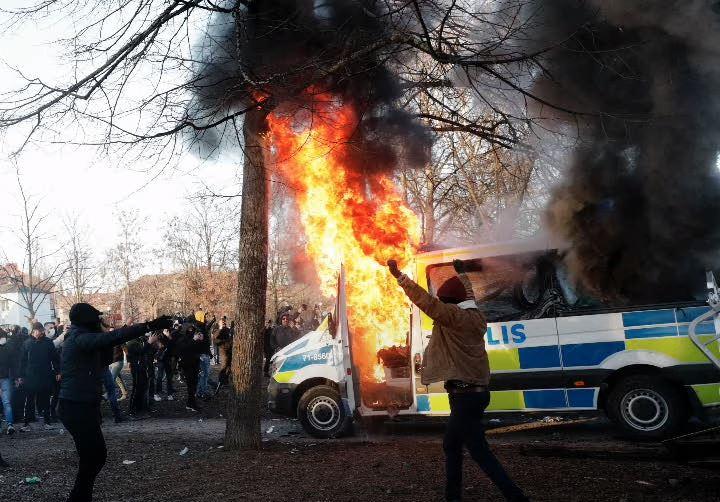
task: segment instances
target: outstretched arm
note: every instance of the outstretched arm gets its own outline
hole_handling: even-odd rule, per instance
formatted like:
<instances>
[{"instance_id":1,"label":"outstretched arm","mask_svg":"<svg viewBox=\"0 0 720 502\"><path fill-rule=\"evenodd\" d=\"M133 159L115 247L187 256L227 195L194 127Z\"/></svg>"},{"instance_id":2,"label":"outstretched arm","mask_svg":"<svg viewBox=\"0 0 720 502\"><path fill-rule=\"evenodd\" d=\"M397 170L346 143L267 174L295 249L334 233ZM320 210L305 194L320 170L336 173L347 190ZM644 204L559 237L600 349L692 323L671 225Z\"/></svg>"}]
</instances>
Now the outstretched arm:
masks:
<instances>
[{"instance_id":1,"label":"outstretched arm","mask_svg":"<svg viewBox=\"0 0 720 502\"><path fill-rule=\"evenodd\" d=\"M108 332L88 333L84 333L80 334L75 337L75 343L80 349L90 351L122 344L140 336L149 331L147 323L143 323L113 330Z\"/></svg>"},{"instance_id":2,"label":"outstretched arm","mask_svg":"<svg viewBox=\"0 0 720 502\"><path fill-rule=\"evenodd\" d=\"M140 336L149 331L158 331L170 327L172 323L170 316L162 316L150 322L117 329L104 333L84 333L80 334L75 337L75 342L81 350L93 350L100 349L122 344Z\"/></svg>"}]
</instances>

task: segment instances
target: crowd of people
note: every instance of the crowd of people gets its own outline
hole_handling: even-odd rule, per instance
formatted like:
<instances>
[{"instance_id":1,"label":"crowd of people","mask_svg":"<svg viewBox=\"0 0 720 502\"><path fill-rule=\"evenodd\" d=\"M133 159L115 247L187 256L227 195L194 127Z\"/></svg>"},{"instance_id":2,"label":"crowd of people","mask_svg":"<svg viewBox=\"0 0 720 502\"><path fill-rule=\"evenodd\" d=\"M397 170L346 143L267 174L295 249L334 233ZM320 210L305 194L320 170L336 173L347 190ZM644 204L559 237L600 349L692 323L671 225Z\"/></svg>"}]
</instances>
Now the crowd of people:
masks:
<instances>
[{"instance_id":1,"label":"crowd of people","mask_svg":"<svg viewBox=\"0 0 720 502\"><path fill-rule=\"evenodd\" d=\"M157 401L174 399L175 374L179 371L187 388L186 410L198 411L198 399L211 399L229 379L234 327L224 316L218 321L200 308L191 316L162 316L150 321L115 329L107 322L103 313L87 303L77 303L69 311L71 324L67 332L59 321L48 330L41 323L33 322L29 333L16 325L8 331L0 329L0 386L3 413L8 424L6 434L13 434L15 419L22 420L25 431L38 414L42 416L44 427L51 429L57 415L73 438L79 458L78 472L68 500L72 502L91 502L95 480L107 459L107 449L101 428L100 397L103 389L117 421L125 420L116 395L118 378L122 384L121 369L128 362L133 385L129 394L129 414L136 417L146 413ZM490 399L490 369L485 345L481 342L486 330L486 320L479 310L463 262L456 259L453 263L457 276L445 282L434 297L400 271L395 260L389 260L387 268L410 300L435 321L425 354L421 380L425 386L442 381L448 395L450 415L444 441L446 475L445 500L461 500L463 449L467 448L473 458L508 500L527 501L527 497L510 477L490 449L485 437L482 418ZM298 311L289 306L279 311L275 323L269 319L264 330L265 374L273 354L320 326L323 317L319 304L312 310L304 303ZM221 360L218 382L210 381L210 366L213 356Z\"/></svg>"},{"instance_id":2,"label":"crowd of people","mask_svg":"<svg viewBox=\"0 0 720 502\"><path fill-rule=\"evenodd\" d=\"M116 422L147 417L157 402L175 400L176 386L182 382L187 388L186 410L193 412L199 411L199 400L208 400L217 395L229 379L234 322L228 322L226 315L218 319L200 308L190 316L174 315L172 328L145 334L105 351L103 365L105 370L103 375L104 399L109 405ZM32 322L29 329L18 326L0 330L0 416L6 421L5 434L29 431L32 423L42 420L40 427L52 430L58 419L58 405L63 369L61 363L66 330L59 318L55 323ZM218 380L214 382L211 376L211 366L213 362L220 367ZM129 366L130 383L122 371L125 365ZM127 410L122 410L121 401L127 401Z\"/></svg>"},{"instance_id":3,"label":"crowd of people","mask_svg":"<svg viewBox=\"0 0 720 502\"><path fill-rule=\"evenodd\" d=\"M319 326L323 316L321 306L317 303L311 311L307 304L302 304L299 309L295 309L291 305L287 305L279 310L275 322L268 318L263 334L263 346L265 361L263 369L265 376L269 376L269 367L271 358L275 353Z\"/></svg>"},{"instance_id":4,"label":"crowd of people","mask_svg":"<svg viewBox=\"0 0 720 502\"><path fill-rule=\"evenodd\" d=\"M106 356L106 370L103 377L104 399L111 409L115 422L143 418L153 411L157 402L175 400L178 383L187 386L186 409L192 413L200 410L199 401L213 399L229 381L234 323L223 315L220 319L199 307L196 312L186 316L175 314L172 328L146 334L108 350ZM62 376L61 357L66 331L65 326L58 317L54 323L31 322L30 328L15 326L0 331L0 418L5 417L5 434L28 431L41 418L41 428L53 429L58 420L58 403ZM264 372L268 377L270 360L276 352L318 327L322 319L321 305L317 304L312 309L305 303L297 309L287 305L279 310L275 319L268 319L263 335L265 361ZM211 364L219 365L218 380L212 380ZM121 404L124 400L127 404L125 410Z\"/></svg>"}]
</instances>

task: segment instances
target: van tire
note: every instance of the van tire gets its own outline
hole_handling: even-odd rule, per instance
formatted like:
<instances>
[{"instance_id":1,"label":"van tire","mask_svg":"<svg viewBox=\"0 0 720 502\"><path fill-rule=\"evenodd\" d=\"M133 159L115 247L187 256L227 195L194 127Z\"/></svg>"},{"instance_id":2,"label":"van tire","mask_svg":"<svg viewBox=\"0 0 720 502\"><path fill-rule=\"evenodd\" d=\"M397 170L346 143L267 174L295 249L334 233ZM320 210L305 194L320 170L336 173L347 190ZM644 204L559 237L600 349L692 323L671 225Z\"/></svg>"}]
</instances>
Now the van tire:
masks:
<instances>
[{"instance_id":1,"label":"van tire","mask_svg":"<svg viewBox=\"0 0 720 502\"><path fill-rule=\"evenodd\" d=\"M689 418L688 405L681 389L657 375L637 374L623 378L611 388L606 401L606 412L608 416L620 429L624 436L635 439L659 439L667 437L677 432L682 428Z\"/></svg>"},{"instance_id":2,"label":"van tire","mask_svg":"<svg viewBox=\"0 0 720 502\"><path fill-rule=\"evenodd\" d=\"M349 433L351 426L351 418L346 411L339 392L333 387L326 385L320 385L308 389L300 398L297 409L297 415L304 430L313 437L324 439L336 438Z\"/></svg>"}]
</instances>

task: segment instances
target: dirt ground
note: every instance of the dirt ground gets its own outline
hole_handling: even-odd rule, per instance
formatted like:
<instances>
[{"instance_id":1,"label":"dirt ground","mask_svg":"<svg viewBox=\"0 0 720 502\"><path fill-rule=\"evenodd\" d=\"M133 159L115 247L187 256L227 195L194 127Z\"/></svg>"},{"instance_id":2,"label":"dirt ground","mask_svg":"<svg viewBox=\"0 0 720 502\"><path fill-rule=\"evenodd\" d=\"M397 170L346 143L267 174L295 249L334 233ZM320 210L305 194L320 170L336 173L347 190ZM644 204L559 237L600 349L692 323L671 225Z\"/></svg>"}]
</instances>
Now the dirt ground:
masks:
<instances>
[{"instance_id":1,"label":"dirt ground","mask_svg":"<svg viewBox=\"0 0 720 502\"><path fill-rule=\"evenodd\" d=\"M315 440L305 435L296 421L266 414L263 419L263 449L258 452L226 452L222 446L224 429L223 398L207 403L200 415L185 412L182 402L161 402L149 419L115 425L109 420L103 425L109 449L108 461L96 485L96 501L215 501L222 500L293 501L442 501L443 465L442 426L432 422L390 423L373 434L359 430L352 437L330 441ZM489 442L508 470L533 500L622 501L648 500L697 501L720 500L720 472L681 465L671 460L662 447L651 443L638 444L616 439L607 421L597 418L561 421L502 418L490 422ZM31 432L0 437L0 451L12 467L0 472L0 501L63 501L71 486L77 462L71 438L61 428L48 432L37 428ZM498 492L468 458L465 471L465 500L501 500ZM24 480L37 475L42 481L32 485Z\"/></svg>"}]
</instances>

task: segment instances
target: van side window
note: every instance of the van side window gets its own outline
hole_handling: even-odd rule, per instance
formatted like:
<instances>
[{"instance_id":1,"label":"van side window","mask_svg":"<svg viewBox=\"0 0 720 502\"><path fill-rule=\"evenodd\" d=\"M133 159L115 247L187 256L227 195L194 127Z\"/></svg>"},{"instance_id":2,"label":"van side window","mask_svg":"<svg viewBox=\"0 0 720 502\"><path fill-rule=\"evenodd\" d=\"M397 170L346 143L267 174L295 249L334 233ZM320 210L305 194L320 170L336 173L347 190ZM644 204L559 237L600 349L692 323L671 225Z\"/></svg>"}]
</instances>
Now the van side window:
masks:
<instances>
[{"instance_id":1,"label":"van side window","mask_svg":"<svg viewBox=\"0 0 720 502\"><path fill-rule=\"evenodd\" d=\"M549 317L554 316L553 307L555 300L552 294L553 272L552 261L548 259L545 252L483 258L465 261L468 273L479 308L490 322ZM455 273L451 263L428 266L427 273L430 293L435 295L444 282L453 277Z\"/></svg>"},{"instance_id":2,"label":"van side window","mask_svg":"<svg viewBox=\"0 0 720 502\"><path fill-rule=\"evenodd\" d=\"M562 260L557 260L555 264L555 275L558 288L561 292L564 299L564 303L563 310L567 310L571 311L575 310L612 308L617 306L604 302L585 291L571 279L568 269Z\"/></svg>"}]
</instances>

